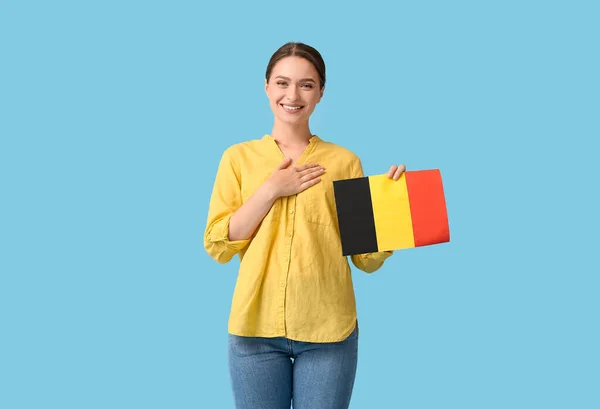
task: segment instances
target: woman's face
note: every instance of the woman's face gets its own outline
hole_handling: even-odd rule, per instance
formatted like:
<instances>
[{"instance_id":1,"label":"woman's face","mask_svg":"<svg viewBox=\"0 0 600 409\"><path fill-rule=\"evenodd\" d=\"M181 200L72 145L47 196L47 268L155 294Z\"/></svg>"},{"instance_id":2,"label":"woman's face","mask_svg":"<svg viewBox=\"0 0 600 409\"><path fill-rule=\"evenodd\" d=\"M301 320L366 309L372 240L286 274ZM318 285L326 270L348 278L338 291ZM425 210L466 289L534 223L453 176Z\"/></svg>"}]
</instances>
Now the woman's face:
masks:
<instances>
[{"instance_id":1,"label":"woman's face","mask_svg":"<svg viewBox=\"0 0 600 409\"><path fill-rule=\"evenodd\" d=\"M314 66L306 59L294 56L282 58L273 68L269 81L265 80L265 90L270 101L270 106L276 118L285 123L294 124L307 122L315 107L322 97L324 88L319 90L320 81L318 73Z\"/></svg>"}]
</instances>

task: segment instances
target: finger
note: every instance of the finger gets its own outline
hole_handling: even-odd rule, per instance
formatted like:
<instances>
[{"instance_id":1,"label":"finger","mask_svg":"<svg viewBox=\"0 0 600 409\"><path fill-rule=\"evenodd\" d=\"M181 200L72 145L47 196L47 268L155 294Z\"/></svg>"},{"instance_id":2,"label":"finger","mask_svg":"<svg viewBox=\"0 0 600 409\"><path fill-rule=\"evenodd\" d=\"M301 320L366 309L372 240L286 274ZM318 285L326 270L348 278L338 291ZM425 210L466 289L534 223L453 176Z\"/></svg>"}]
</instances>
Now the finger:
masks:
<instances>
[{"instance_id":1,"label":"finger","mask_svg":"<svg viewBox=\"0 0 600 409\"><path fill-rule=\"evenodd\" d=\"M315 172L322 172L326 169L325 168L321 166L316 166L318 167L312 167L299 172L301 173L301 176L303 176L314 173Z\"/></svg>"},{"instance_id":2,"label":"finger","mask_svg":"<svg viewBox=\"0 0 600 409\"><path fill-rule=\"evenodd\" d=\"M301 171L302 171L316 167L320 166L319 165L318 163L310 163L304 165L296 166L296 170Z\"/></svg>"},{"instance_id":3,"label":"finger","mask_svg":"<svg viewBox=\"0 0 600 409\"><path fill-rule=\"evenodd\" d=\"M300 192L305 190L310 187L320 182L322 178L318 177L305 182L303 182L300 186Z\"/></svg>"},{"instance_id":4,"label":"finger","mask_svg":"<svg viewBox=\"0 0 600 409\"><path fill-rule=\"evenodd\" d=\"M394 174L394 180L398 180L402 174L405 170L405 166L404 165L400 165L396 170Z\"/></svg>"},{"instance_id":5,"label":"finger","mask_svg":"<svg viewBox=\"0 0 600 409\"><path fill-rule=\"evenodd\" d=\"M284 169L288 167L291 162L291 158L285 158L283 162L276 168L279 169Z\"/></svg>"},{"instance_id":6,"label":"finger","mask_svg":"<svg viewBox=\"0 0 600 409\"><path fill-rule=\"evenodd\" d=\"M396 165L392 165L389 170L387 174L388 178L392 178L394 174L398 167Z\"/></svg>"},{"instance_id":7,"label":"finger","mask_svg":"<svg viewBox=\"0 0 600 409\"><path fill-rule=\"evenodd\" d=\"M315 178L323 174L324 173L324 169L320 168L316 168L318 169L304 171L304 173L301 177L300 180L301 182L305 182Z\"/></svg>"}]
</instances>

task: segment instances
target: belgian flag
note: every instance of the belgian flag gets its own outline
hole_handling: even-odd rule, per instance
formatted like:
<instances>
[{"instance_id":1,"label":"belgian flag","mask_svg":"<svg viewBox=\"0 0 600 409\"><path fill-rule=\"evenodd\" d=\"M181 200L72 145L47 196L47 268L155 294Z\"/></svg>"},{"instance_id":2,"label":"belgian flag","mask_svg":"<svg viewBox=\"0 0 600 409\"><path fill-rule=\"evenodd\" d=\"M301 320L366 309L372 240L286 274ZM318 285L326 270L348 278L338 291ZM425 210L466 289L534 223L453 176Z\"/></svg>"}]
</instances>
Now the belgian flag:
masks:
<instances>
[{"instance_id":1,"label":"belgian flag","mask_svg":"<svg viewBox=\"0 0 600 409\"><path fill-rule=\"evenodd\" d=\"M397 181L388 178L387 174L334 181L334 192L343 252L343 256L416 247L449 242L449 225L441 175L439 169L431 170L405 171Z\"/></svg>"}]
</instances>

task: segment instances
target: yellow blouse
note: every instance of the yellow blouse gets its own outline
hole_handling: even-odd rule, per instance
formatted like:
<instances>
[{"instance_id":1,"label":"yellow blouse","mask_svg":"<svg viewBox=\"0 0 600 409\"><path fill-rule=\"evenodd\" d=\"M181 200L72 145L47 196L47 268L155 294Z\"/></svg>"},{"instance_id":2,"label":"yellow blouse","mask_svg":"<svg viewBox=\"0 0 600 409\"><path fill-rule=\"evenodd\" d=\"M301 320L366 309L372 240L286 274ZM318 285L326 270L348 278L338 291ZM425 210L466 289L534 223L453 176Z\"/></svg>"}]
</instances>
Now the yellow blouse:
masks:
<instances>
[{"instance_id":1,"label":"yellow blouse","mask_svg":"<svg viewBox=\"0 0 600 409\"><path fill-rule=\"evenodd\" d=\"M295 165L315 162L325 167L325 173L317 184L295 195L278 198L251 238L245 240L229 241L228 236L229 222L232 215L272 173L285 157L272 136L266 135L262 138L236 144L225 150L220 162L210 202L204 244L209 255L220 263L227 263L237 253L240 259L240 267L233 296L228 326L229 333L240 336L283 337L306 342L336 342L345 339L354 329L357 321L356 304L350 268L347 257L343 256L334 200L333 180L363 177L363 171L359 158L347 149L313 136ZM379 252L351 256L351 260L357 268L369 273L379 269L392 252Z\"/></svg>"}]
</instances>

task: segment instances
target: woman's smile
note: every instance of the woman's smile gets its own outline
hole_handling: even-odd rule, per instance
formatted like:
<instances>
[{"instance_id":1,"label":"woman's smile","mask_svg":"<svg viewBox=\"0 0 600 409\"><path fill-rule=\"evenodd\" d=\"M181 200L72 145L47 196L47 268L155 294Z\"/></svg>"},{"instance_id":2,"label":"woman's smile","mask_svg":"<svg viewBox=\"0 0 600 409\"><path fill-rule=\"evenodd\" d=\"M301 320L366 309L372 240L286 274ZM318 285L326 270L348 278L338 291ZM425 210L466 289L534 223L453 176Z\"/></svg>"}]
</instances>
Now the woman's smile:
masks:
<instances>
[{"instance_id":1,"label":"woman's smile","mask_svg":"<svg viewBox=\"0 0 600 409\"><path fill-rule=\"evenodd\" d=\"M286 113L295 114L299 113L304 106L293 104L290 105L286 104L280 104L283 108Z\"/></svg>"}]
</instances>

